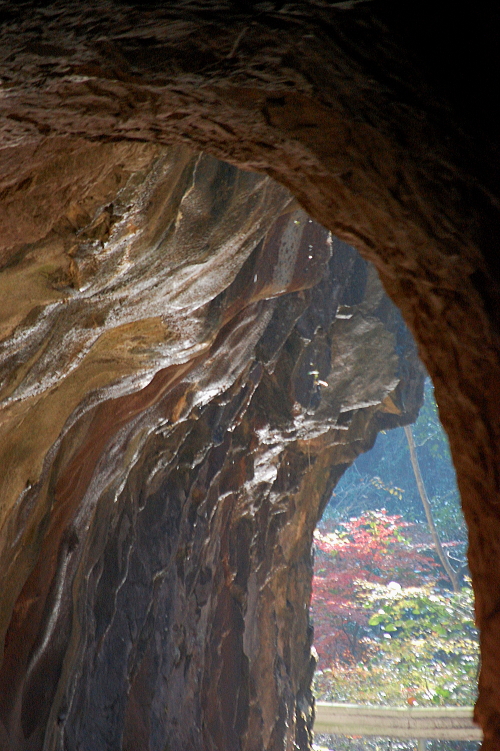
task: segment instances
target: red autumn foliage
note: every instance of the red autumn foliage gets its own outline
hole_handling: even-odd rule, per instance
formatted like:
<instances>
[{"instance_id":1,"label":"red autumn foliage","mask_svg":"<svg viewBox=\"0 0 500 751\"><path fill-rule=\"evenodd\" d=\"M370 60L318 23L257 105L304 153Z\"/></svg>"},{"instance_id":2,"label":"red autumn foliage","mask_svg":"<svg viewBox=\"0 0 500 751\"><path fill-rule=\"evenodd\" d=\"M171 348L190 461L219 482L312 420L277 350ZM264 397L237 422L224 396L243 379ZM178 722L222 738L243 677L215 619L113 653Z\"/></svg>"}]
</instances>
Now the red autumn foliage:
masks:
<instances>
[{"instance_id":1,"label":"red autumn foliage","mask_svg":"<svg viewBox=\"0 0 500 751\"><path fill-rule=\"evenodd\" d=\"M372 612L364 607L358 595L360 588L359 581L387 584L394 580L402 586L416 586L429 579L436 567L435 560L422 554L408 537L412 525L402 521L399 515L389 516L384 509L379 511L369 511L340 525L325 521L315 535L315 547L316 563L313 583L312 610L315 633L315 644L319 658L319 668L323 669L338 661L351 664L363 658L366 648L363 642Z\"/></svg>"}]
</instances>

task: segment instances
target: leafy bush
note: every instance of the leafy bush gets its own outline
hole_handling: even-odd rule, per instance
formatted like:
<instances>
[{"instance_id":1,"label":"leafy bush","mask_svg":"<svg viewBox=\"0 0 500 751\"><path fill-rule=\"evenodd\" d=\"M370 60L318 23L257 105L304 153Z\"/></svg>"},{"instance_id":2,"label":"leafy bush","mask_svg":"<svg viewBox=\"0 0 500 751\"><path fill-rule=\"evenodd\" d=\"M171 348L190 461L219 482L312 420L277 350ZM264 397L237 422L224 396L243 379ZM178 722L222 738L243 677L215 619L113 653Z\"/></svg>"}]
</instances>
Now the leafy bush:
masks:
<instances>
[{"instance_id":1,"label":"leafy bush","mask_svg":"<svg viewBox=\"0 0 500 751\"><path fill-rule=\"evenodd\" d=\"M324 700L360 703L472 704L474 700L477 668L477 635L473 621L473 600L469 581L458 593L436 587L437 564L412 538L413 526L397 515L388 515L385 510L367 512L338 525L328 522L315 535L317 561L313 585L312 611L319 662L315 680L316 696Z\"/></svg>"},{"instance_id":2,"label":"leafy bush","mask_svg":"<svg viewBox=\"0 0 500 751\"><path fill-rule=\"evenodd\" d=\"M404 534L412 527L397 515L389 516L383 508L379 511L371 511L336 526L328 522L315 532L316 562L313 590L312 610L315 628L315 644L320 660L320 670L328 661L335 660L350 664L363 658L367 654L370 612L366 605L362 583L388 583L396 577L406 585L417 585L423 578L428 577L436 566L433 559L420 553Z\"/></svg>"}]
</instances>

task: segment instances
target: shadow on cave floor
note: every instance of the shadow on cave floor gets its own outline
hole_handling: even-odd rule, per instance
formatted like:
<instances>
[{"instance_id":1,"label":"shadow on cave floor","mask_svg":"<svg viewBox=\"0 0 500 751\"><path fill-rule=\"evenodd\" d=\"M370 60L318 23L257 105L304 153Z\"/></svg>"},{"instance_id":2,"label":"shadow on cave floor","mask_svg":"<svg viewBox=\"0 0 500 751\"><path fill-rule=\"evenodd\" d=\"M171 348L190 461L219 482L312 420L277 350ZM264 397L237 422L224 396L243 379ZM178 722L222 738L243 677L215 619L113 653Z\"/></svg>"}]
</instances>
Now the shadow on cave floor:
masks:
<instances>
[{"instance_id":1,"label":"shadow on cave floor","mask_svg":"<svg viewBox=\"0 0 500 751\"><path fill-rule=\"evenodd\" d=\"M328 702L401 707L430 707L471 706L475 703L478 666L478 635L473 622L473 596L467 564L467 534L446 435L440 423L431 380L426 379L424 402L416 422L410 427L380 432L372 450L360 456L342 477L334 491L315 534L315 566L312 607L318 665L314 681L315 699ZM416 748L437 751L473 751L479 747L479 741L418 741L352 736L315 735L315 748L339 751L409 751ZM411 442L418 458L411 459Z\"/></svg>"}]
</instances>

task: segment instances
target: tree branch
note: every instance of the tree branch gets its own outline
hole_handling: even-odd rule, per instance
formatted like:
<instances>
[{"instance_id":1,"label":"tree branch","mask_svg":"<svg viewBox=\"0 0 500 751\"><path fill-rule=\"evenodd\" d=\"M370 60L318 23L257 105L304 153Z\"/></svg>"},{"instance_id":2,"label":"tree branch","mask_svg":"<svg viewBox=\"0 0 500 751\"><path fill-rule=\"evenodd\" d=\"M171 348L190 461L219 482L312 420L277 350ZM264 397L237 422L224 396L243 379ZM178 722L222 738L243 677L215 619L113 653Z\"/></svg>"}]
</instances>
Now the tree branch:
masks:
<instances>
[{"instance_id":1,"label":"tree branch","mask_svg":"<svg viewBox=\"0 0 500 751\"><path fill-rule=\"evenodd\" d=\"M460 588L457 575L453 569L445 552L441 544L437 530L435 525L429 500L427 495L416 452L416 447L411 428L410 426L403 426L409 447L411 462L419 493L424 509L429 529L435 549L452 585L454 592L459 592Z\"/></svg>"}]
</instances>

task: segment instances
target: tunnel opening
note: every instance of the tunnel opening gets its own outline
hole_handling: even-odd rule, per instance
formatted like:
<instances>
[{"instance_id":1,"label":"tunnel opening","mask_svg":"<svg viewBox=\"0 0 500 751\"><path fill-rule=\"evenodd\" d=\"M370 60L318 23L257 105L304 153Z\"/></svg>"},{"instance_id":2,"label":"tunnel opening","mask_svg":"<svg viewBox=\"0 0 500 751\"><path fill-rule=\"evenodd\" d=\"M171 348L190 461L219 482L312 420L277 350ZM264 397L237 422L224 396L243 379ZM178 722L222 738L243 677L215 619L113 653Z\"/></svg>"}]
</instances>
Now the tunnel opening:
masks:
<instances>
[{"instance_id":1,"label":"tunnel opening","mask_svg":"<svg viewBox=\"0 0 500 751\"><path fill-rule=\"evenodd\" d=\"M315 534L315 569L313 583L312 612L318 661L314 682L315 699L322 703L320 712L326 714L332 701L332 723L337 722L337 734L316 733L315 746L322 749L402 749L413 751L414 747L441 750L472 751L480 746L470 720L459 741L458 725L446 736L448 707L468 707L470 719L477 692L479 644L474 622L473 598L467 563L467 536L454 472L444 432L438 418L431 382L426 379L424 404L414 425L379 433L374 448L357 458L337 484ZM396 713L384 715L384 707L400 707L400 715L414 707L428 707L429 737L411 740L396 737L401 717ZM350 729L347 715L341 716L344 704L378 707L381 737L376 738L376 721L354 716ZM411 443L418 454L416 467L412 464ZM387 737L383 737L384 718ZM443 707L442 717L436 707ZM339 732L344 722L344 735Z\"/></svg>"}]
</instances>

